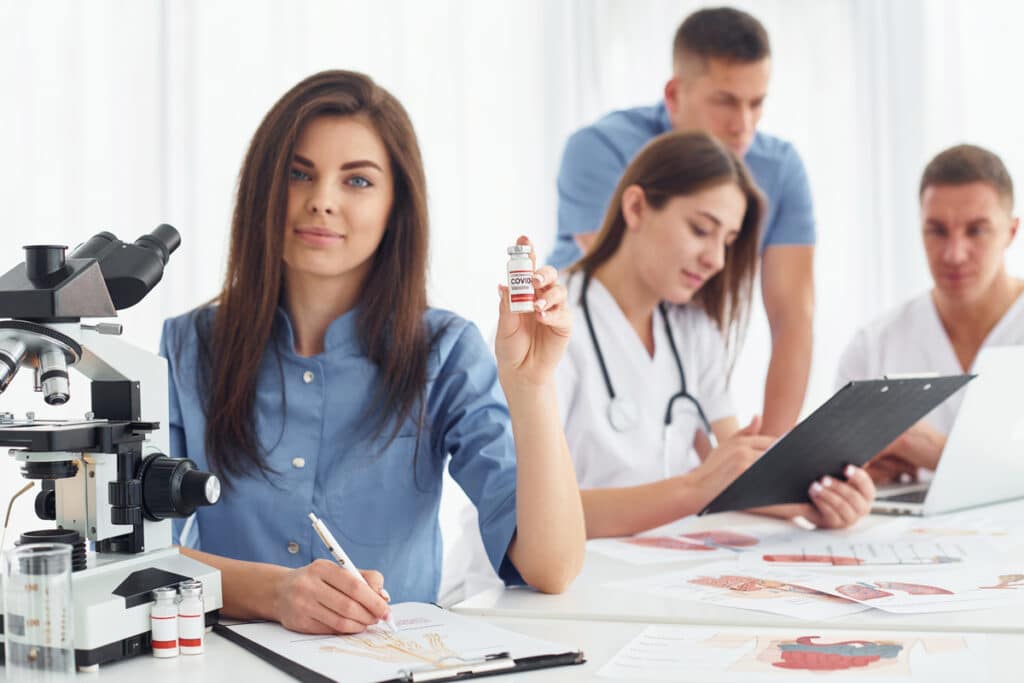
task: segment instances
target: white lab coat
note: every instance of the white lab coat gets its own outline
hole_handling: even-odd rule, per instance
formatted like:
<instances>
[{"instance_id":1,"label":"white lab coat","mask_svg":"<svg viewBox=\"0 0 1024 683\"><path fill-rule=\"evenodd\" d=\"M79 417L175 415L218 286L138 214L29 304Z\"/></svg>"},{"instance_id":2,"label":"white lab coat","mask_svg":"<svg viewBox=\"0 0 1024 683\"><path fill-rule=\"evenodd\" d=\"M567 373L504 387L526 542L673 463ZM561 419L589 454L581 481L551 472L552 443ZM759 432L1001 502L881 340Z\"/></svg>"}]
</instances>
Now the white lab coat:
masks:
<instances>
[{"instance_id":1,"label":"white lab coat","mask_svg":"<svg viewBox=\"0 0 1024 683\"><path fill-rule=\"evenodd\" d=\"M699 464L691 445L701 422L691 402L679 398L673 405L673 420L667 431L663 425L669 398L680 390L681 383L662 317L656 310L653 320L655 353L652 358L609 291L596 279L592 279L587 296L594 327L616 395L629 398L640 418L631 430L620 432L613 428L607 415L610 400L580 303L583 275L578 273L562 280L567 286L574 330L567 350L556 371L560 413L581 488L620 487L649 483L689 471ZM723 338L711 319L697 306L669 306L668 316L685 373L688 392L699 400L710 422L735 415L729 394L727 356Z\"/></svg>"},{"instance_id":2,"label":"white lab coat","mask_svg":"<svg viewBox=\"0 0 1024 683\"><path fill-rule=\"evenodd\" d=\"M837 378L837 388L852 380L875 379L888 375L932 372L944 375L961 373L962 369L933 302L930 292L926 292L891 311L858 331L841 356ZM1024 344L1024 294L1012 305L983 342L983 347ZM924 419L934 428L944 434L950 433L964 395L964 391L959 391L934 409Z\"/></svg>"},{"instance_id":3,"label":"white lab coat","mask_svg":"<svg viewBox=\"0 0 1024 683\"><path fill-rule=\"evenodd\" d=\"M608 421L608 397L579 302L582 276L578 274L562 281L567 286L574 327L567 351L556 370L560 414L581 488L618 487L654 482L666 477L664 451L669 451L669 475L684 473L699 464L691 446L700 421L689 401L676 400L666 449L663 439L663 421L669 397L679 391L680 381L660 314L654 314L655 356L651 358L607 289L594 279L589 288L590 310L616 393L632 397L641 420L630 432L616 432ZM696 306L670 307L669 316L690 392L699 400L709 420L713 421L735 415L728 392L727 359L723 338L711 320ZM455 521L449 525L462 528L455 538L447 538L441 600L445 605L502 584L489 564L477 531L476 510L465 501L446 506ZM448 500L466 498L460 491L448 491Z\"/></svg>"}]
</instances>

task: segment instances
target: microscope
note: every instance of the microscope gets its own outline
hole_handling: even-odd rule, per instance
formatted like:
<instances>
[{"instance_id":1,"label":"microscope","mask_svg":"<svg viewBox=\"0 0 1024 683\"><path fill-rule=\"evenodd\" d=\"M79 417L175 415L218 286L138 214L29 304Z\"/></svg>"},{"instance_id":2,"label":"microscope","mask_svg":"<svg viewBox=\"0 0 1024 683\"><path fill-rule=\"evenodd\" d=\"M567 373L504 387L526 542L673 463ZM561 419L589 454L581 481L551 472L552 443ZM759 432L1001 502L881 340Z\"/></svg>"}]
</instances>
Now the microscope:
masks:
<instances>
[{"instance_id":1,"label":"microscope","mask_svg":"<svg viewBox=\"0 0 1024 683\"><path fill-rule=\"evenodd\" d=\"M70 367L90 380L91 407L81 420L37 419L31 410L17 415L0 400L0 442L22 465L22 476L42 483L35 500L35 513L40 519L56 521L56 528L23 533L20 542L60 542L72 545L72 632L76 666L81 670L144 652L150 648L150 611L152 590L194 578L203 582L206 625L215 624L222 602L220 571L180 554L172 542L171 518L190 516L198 506L217 502L221 485L215 475L197 470L192 460L169 457L167 361L120 340L121 325L107 321L87 323L83 319L109 318L140 301L160 280L169 257L181 243L179 233L170 225L162 225L128 245L107 232L98 233L66 256L67 246L26 245L24 261L0 277L0 393L6 390L21 368L34 375L34 388L48 405L60 406L70 400ZM13 645L16 625L6 624Z\"/></svg>"}]
</instances>

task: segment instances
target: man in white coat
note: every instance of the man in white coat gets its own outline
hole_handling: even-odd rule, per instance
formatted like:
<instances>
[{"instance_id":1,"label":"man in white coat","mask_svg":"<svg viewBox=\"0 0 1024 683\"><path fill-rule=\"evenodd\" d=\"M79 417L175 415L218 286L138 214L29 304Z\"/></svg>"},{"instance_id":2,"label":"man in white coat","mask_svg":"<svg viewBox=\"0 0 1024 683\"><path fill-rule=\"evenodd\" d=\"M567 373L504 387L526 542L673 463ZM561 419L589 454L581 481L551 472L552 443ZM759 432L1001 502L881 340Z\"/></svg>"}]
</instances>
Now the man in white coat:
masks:
<instances>
[{"instance_id":1,"label":"man in white coat","mask_svg":"<svg viewBox=\"0 0 1024 683\"><path fill-rule=\"evenodd\" d=\"M934 286L858 331L842 355L838 375L839 386L851 380L879 378L884 375L931 372L951 374L970 372L978 352L985 346L1024 345L1024 281L1008 274L1004 255L1016 235L1020 219L1014 215L1013 182L998 155L973 145L959 145L941 152L925 168L919 190L923 242ZM962 399L962 392L951 397L884 450L870 463L868 470L878 483L917 477L928 478L937 465Z\"/></svg>"}]
</instances>

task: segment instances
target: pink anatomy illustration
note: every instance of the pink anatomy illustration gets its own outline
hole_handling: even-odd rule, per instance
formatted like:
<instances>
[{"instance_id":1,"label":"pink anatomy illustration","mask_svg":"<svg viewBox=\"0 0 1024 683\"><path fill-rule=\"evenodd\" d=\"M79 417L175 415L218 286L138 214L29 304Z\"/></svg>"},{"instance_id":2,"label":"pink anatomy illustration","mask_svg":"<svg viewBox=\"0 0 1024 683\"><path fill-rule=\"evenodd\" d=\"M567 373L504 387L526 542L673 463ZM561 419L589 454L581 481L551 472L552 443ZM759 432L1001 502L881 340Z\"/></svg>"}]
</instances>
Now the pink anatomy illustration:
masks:
<instances>
[{"instance_id":1,"label":"pink anatomy illustration","mask_svg":"<svg viewBox=\"0 0 1024 683\"><path fill-rule=\"evenodd\" d=\"M715 546L744 547L749 547L758 544L759 540L755 537L746 534L724 530L711 530L706 531L681 534L682 537L699 541L702 545Z\"/></svg>"},{"instance_id":2,"label":"pink anatomy illustration","mask_svg":"<svg viewBox=\"0 0 1024 683\"><path fill-rule=\"evenodd\" d=\"M861 582L854 584L845 584L837 587L835 591L854 600L865 601L893 596L895 592L902 592L912 595L953 595L952 591L940 587L921 584L885 581L877 581L873 582Z\"/></svg>"},{"instance_id":3,"label":"pink anatomy illustration","mask_svg":"<svg viewBox=\"0 0 1024 683\"><path fill-rule=\"evenodd\" d=\"M814 642L820 636L803 636L791 641L782 641L775 644L779 660L771 662L774 667L786 669L817 671L834 671L868 667L887 660L896 660L904 646L896 642L857 640L849 640L831 643L827 642Z\"/></svg>"},{"instance_id":4,"label":"pink anatomy illustration","mask_svg":"<svg viewBox=\"0 0 1024 683\"><path fill-rule=\"evenodd\" d=\"M721 548L727 548L732 549L756 545L760 541L755 537L736 532L724 530L712 530L681 534L674 536L643 536L626 539L622 542L637 546L682 551L711 551Z\"/></svg>"},{"instance_id":5,"label":"pink anatomy illustration","mask_svg":"<svg viewBox=\"0 0 1024 683\"><path fill-rule=\"evenodd\" d=\"M847 584L837 587L836 591L842 595L858 601L864 601L892 596L893 593L882 591L875 588L869 584L859 583L855 584Z\"/></svg>"},{"instance_id":6,"label":"pink anatomy illustration","mask_svg":"<svg viewBox=\"0 0 1024 683\"><path fill-rule=\"evenodd\" d=\"M865 561L855 557L831 555L795 554L769 554L761 556L765 562L788 563L826 564L834 566L860 565Z\"/></svg>"},{"instance_id":7,"label":"pink anatomy illustration","mask_svg":"<svg viewBox=\"0 0 1024 683\"><path fill-rule=\"evenodd\" d=\"M881 581L877 581L873 584L881 589L886 589L899 592L904 592L911 595L954 595L953 591L948 590L940 587L928 585L899 582Z\"/></svg>"},{"instance_id":8,"label":"pink anatomy illustration","mask_svg":"<svg viewBox=\"0 0 1024 683\"><path fill-rule=\"evenodd\" d=\"M716 548L704 545L700 545L673 537L663 536L646 536L626 539L622 542L637 546L670 550L689 551L712 551Z\"/></svg>"},{"instance_id":9,"label":"pink anatomy illustration","mask_svg":"<svg viewBox=\"0 0 1024 683\"><path fill-rule=\"evenodd\" d=\"M1013 590L1019 588L1024 588L1024 574L1010 574L1008 575L1001 575L996 585L988 586L980 586L979 589Z\"/></svg>"},{"instance_id":10,"label":"pink anatomy illustration","mask_svg":"<svg viewBox=\"0 0 1024 683\"><path fill-rule=\"evenodd\" d=\"M747 650L746 655L729 667L730 672L775 673L771 680L779 679L782 669L793 671L824 672L851 670L879 675L879 680L929 681L934 679L924 676L915 676L910 660L911 651L917 649L917 656L922 660L968 654L968 641L962 636L939 636L928 634L826 632L815 635L798 635L794 633L774 636L735 631L718 633L698 644L702 647L725 649L748 648L750 641L755 640L755 648ZM942 680L972 680L967 677L954 675ZM963 660L959 666L954 666L950 673L963 672ZM856 679L865 681L873 677L866 675ZM957 662L957 658L953 657L949 663Z\"/></svg>"},{"instance_id":11,"label":"pink anatomy illustration","mask_svg":"<svg viewBox=\"0 0 1024 683\"><path fill-rule=\"evenodd\" d=\"M806 587L794 584L748 576L734 575L719 575L717 576L702 576L689 580L693 584L735 591L753 598L770 598L789 593L796 593L808 595L830 601L842 601L843 599Z\"/></svg>"}]
</instances>

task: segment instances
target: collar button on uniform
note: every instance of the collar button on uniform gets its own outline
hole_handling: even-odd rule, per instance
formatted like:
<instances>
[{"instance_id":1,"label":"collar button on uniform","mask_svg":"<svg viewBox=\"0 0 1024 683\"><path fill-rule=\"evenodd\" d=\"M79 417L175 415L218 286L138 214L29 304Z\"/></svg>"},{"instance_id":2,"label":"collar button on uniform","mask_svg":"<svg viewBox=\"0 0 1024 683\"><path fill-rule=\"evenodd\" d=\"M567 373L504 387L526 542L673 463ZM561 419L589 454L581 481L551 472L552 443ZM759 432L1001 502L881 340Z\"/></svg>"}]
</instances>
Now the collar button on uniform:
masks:
<instances>
[{"instance_id":1,"label":"collar button on uniform","mask_svg":"<svg viewBox=\"0 0 1024 683\"><path fill-rule=\"evenodd\" d=\"M305 466L305 462L304 458L298 457L292 459L292 464L294 468L299 469L303 468Z\"/></svg>"},{"instance_id":2,"label":"collar button on uniform","mask_svg":"<svg viewBox=\"0 0 1024 683\"><path fill-rule=\"evenodd\" d=\"M299 543L292 541L287 544L287 549L290 554L297 554L299 551Z\"/></svg>"},{"instance_id":3,"label":"collar button on uniform","mask_svg":"<svg viewBox=\"0 0 1024 683\"><path fill-rule=\"evenodd\" d=\"M315 377L314 373L308 370L303 373L303 381L307 384L314 382Z\"/></svg>"}]
</instances>

